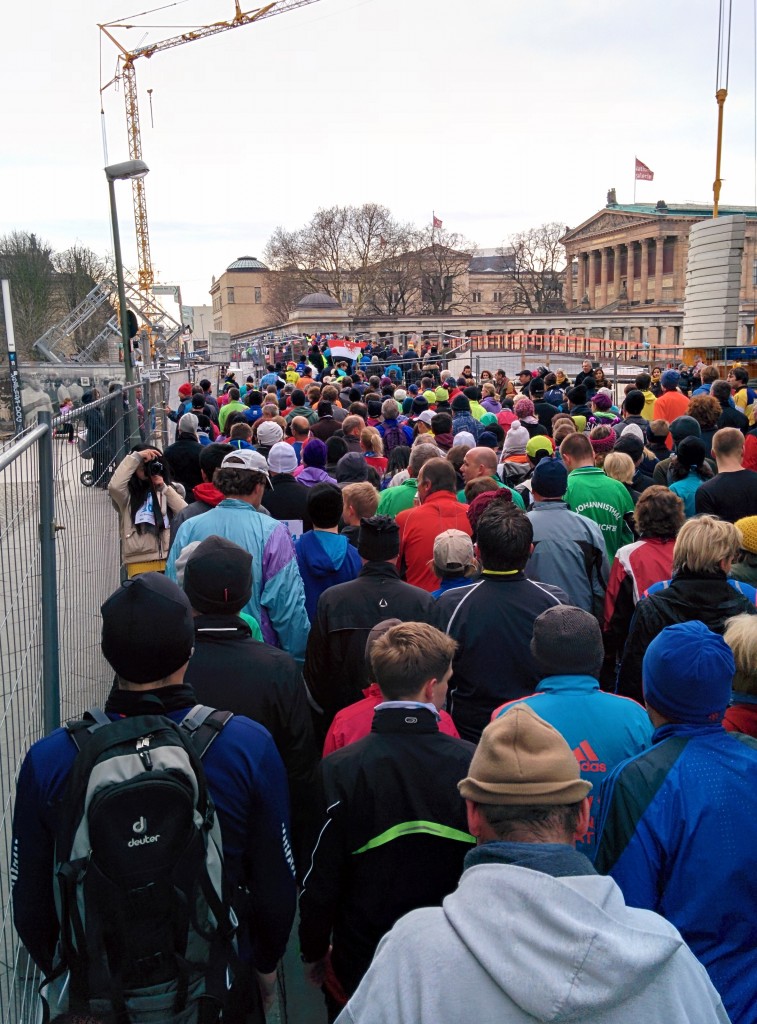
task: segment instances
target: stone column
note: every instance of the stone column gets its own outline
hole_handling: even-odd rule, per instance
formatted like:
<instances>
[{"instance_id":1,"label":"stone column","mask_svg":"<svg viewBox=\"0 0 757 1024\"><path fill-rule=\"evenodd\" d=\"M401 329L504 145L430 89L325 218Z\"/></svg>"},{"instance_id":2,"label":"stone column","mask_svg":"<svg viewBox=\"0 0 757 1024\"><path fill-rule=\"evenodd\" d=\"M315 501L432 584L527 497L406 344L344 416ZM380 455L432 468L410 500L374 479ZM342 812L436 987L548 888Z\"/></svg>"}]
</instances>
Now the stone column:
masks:
<instances>
[{"instance_id":1,"label":"stone column","mask_svg":"<svg viewBox=\"0 0 757 1024\"><path fill-rule=\"evenodd\" d=\"M608 303L608 248L604 246L601 250L600 277L600 300L599 305L603 307Z\"/></svg>"},{"instance_id":2,"label":"stone column","mask_svg":"<svg viewBox=\"0 0 757 1024\"><path fill-rule=\"evenodd\" d=\"M622 286L621 261L621 245L614 245L614 298L616 301L620 297Z\"/></svg>"},{"instance_id":3,"label":"stone column","mask_svg":"<svg viewBox=\"0 0 757 1024\"><path fill-rule=\"evenodd\" d=\"M654 302L659 305L662 301L663 256L664 240L663 236L656 238L655 265Z\"/></svg>"},{"instance_id":4,"label":"stone column","mask_svg":"<svg viewBox=\"0 0 757 1024\"><path fill-rule=\"evenodd\" d=\"M576 305L579 305L583 299L586 290L585 271L585 253L579 251L578 256L577 294L576 297Z\"/></svg>"},{"instance_id":5,"label":"stone column","mask_svg":"<svg viewBox=\"0 0 757 1024\"><path fill-rule=\"evenodd\" d=\"M573 306L573 256L566 253L567 261L564 275L563 298L566 309L571 309Z\"/></svg>"},{"instance_id":6,"label":"stone column","mask_svg":"<svg viewBox=\"0 0 757 1024\"><path fill-rule=\"evenodd\" d=\"M648 295L648 238L641 239L641 263L640 286L640 305L644 305L647 301Z\"/></svg>"},{"instance_id":7,"label":"stone column","mask_svg":"<svg viewBox=\"0 0 757 1024\"><path fill-rule=\"evenodd\" d=\"M631 241L627 246L627 264L626 287L629 307L635 298L634 292L635 270L634 264L635 252L635 242Z\"/></svg>"},{"instance_id":8,"label":"stone column","mask_svg":"<svg viewBox=\"0 0 757 1024\"><path fill-rule=\"evenodd\" d=\"M589 265L588 266L588 296L591 309L595 307L596 275L596 259L594 250L590 250L588 254Z\"/></svg>"}]
</instances>

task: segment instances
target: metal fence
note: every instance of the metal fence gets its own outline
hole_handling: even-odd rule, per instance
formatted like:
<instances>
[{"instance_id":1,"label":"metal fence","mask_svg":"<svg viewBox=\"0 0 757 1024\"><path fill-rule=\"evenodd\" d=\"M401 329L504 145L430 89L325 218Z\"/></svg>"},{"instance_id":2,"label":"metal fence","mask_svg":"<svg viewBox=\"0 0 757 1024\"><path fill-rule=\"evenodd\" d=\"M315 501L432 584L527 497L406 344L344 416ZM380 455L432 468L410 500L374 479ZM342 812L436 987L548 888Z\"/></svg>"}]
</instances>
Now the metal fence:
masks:
<instances>
[{"instance_id":1,"label":"metal fence","mask_svg":"<svg viewBox=\"0 0 757 1024\"><path fill-rule=\"evenodd\" d=\"M129 445L124 389L115 392L54 420L49 413L40 413L37 424L0 446L0 653L2 713L0 720L0 914L0 1023L29 1024L36 1019L36 989L40 980L13 930L11 905L11 834L16 776L30 744L62 722L105 700L113 677L100 652L100 606L118 585L121 573L117 514L107 494L107 481ZM139 439L160 445L168 440L170 425L162 413L163 401L175 403L178 384L188 376L185 371L144 380L132 390L143 398ZM94 446L85 424L104 424Z\"/></svg>"}]
</instances>

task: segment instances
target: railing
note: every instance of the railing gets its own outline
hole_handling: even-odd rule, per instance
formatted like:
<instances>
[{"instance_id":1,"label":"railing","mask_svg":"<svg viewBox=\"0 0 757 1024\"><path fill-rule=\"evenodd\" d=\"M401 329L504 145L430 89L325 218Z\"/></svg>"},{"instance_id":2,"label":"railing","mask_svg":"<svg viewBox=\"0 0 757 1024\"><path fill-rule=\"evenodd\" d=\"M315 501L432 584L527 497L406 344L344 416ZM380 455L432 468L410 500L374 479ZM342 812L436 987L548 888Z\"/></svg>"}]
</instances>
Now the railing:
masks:
<instances>
[{"instance_id":1,"label":"railing","mask_svg":"<svg viewBox=\"0 0 757 1024\"><path fill-rule=\"evenodd\" d=\"M11 900L11 834L17 772L30 745L62 722L105 700L113 677L100 651L100 606L120 583L119 520L105 489L111 473L127 449L124 391L117 392L54 420L49 413L39 413L37 424L0 447L0 651L1 681L0 748L2 755L0 782L0 1024L32 1024L36 1019L36 990L40 980L13 928ZM139 385L147 402L139 423L142 438L161 444L163 394L169 397L172 381L167 374ZM92 448L92 458L83 457L79 437L85 419L101 411L105 428Z\"/></svg>"}]
</instances>

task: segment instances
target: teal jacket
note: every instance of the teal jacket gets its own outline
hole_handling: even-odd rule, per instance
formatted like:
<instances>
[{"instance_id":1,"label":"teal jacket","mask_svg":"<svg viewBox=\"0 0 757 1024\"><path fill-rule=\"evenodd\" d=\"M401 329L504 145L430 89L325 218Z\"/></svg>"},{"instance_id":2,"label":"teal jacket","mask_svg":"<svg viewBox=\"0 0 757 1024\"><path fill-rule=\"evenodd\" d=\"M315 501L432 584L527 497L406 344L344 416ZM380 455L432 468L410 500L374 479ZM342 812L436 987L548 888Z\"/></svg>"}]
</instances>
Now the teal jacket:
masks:
<instances>
[{"instance_id":1,"label":"teal jacket","mask_svg":"<svg viewBox=\"0 0 757 1024\"><path fill-rule=\"evenodd\" d=\"M176 563L185 547L214 535L224 537L251 553L253 582L251 598L242 610L255 618L260 625L265 641L282 648L300 662L304 661L309 625L305 607L304 585L298 568L292 537L285 525L259 512L248 502L227 498L210 511L186 520L180 527L172 544L165 573L177 583Z\"/></svg>"}]
</instances>

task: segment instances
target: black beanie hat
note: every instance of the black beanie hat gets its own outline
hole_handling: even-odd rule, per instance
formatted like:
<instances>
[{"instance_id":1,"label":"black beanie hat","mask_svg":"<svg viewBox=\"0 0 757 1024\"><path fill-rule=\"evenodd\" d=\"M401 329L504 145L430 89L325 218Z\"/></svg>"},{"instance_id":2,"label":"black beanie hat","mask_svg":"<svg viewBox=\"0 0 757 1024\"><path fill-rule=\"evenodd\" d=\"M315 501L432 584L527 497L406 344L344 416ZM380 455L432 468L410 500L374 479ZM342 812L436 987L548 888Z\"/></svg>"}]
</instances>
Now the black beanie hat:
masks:
<instances>
[{"instance_id":1,"label":"black beanie hat","mask_svg":"<svg viewBox=\"0 0 757 1024\"><path fill-rule=\"evenodd\" d=\"M379 400L371 399L367 403L368 416L374 419L378 419L381 415L381 403Z\"/></svg>"},{"instance_id":2,"label":"black beanie hat","mask_svg":"<svg viewBox=\"0 0 757 1024\"><path fill-rule=\"evenodd\" d=\"M390 561L398 556L400 544L399 528L393 517L385 515L376 515L369 518L362 518L359 530L357 549L361 557L369 562Z\"/></svg>"},{"instance_id":3,"label":"black beanie hat","mask_svg":"<svg viewBox=\"0 0 757 1024\"><path fill-rule=\"evenodd\" d=\"M427 399L421 395L413 399L410 415L413 416L417 416L429 409L429 403Z\"/></svg>"},{"instance_id":4,"label":"black beanie hat","mask_svg":"<svg viewBox=\"0 0 757 1024\"><path fill-rule=\"evenodd\" d=\"M589 675L596 678L601 670L603 659L602 633L596 617L583 609L566 605L551 607L540 614L534 621L530 650L543 676L558 675Z\"/></svg>"},{"instance_id":5,"label":"black beanie hat","mask_svg":"<svg viewBox=\"0 0 757 1024\"><path fill-rule=\"evenodd\" d=\"M331 528L338 525L343 509L342 491L335 485L328 483L322 483L309 488L306 503L307 510L314 527L323 528Z\"/></svg>"},{"instance_id":6,"label":"black beanie hat","mask_svg":"<svg viewBox=\"0 0 757 1024\"><path fill-rule=\"evenodd\" d=\"M457 394L452 400L451 407L454 412L470 412L470 403L467 397L462 394Z\"/></svg>"},{"instance_id":7,"label":"black beanie hat","mask_svg":"<svg viewBox=\"0 0 757 1024\"><path fill-rule=\"evenodd\" d=\"M700 468L703 466L705 460L706 452L705 444L700 438L689 436L683 439L677 446L676 451L676 455L680 463L685 467L689 469L693 467Z\"/></svg>"},{"instance_id":8,"label":"black beanie hat","mask_svg":"<svg viewBox=\"0 0 757 1024\"><path fill-rule=\"evenodd\" d=\"M582 405L586 403L588 394L587 389L583 384L577 385L567 391L567 397L574 405Z\"/></svg>"},{"instance_id":9,"label":"black beanie hat","mask_svg":"<svg viewBox=\"0 0 757 1024\"><path fill-rule=\"evenodd\" d=\"M101 607L102 623L101 647L103 654L117 675L128 682L139 684L158 682L174 672L189 660L194 644L194 628L192 610L186 596L178 586L161 573L149 572L125 581Z\"/></svg>"},{"instance_id":10,"label":"black beanie hat","mask_svg":"<svg viewBox=\"0 0 757 1024\"><path fill-rule=\"evenodd\" d=\"M249 602L252 591L252 556L246 549L218 535L211 535L201 542L193 551L186 563L183 580L184 590L194 610L206 614L237 614Z\"/></svg>"}]
</instances>

